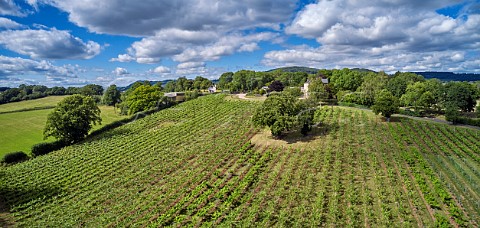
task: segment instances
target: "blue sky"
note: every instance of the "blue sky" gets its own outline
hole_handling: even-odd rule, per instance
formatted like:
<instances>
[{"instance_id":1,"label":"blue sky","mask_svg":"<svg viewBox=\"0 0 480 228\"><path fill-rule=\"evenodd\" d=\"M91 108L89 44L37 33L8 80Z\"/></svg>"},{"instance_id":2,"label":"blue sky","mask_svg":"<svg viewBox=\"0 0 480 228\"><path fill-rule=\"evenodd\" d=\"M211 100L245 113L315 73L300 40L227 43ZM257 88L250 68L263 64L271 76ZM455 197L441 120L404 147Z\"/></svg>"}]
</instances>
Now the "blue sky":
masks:
<instances>
[{"instance_id":1,"label":"blue sky","mask_svg":"<svg viewBox=\"0 0 480 228\"><path fill-rule=\"evenodd\" d=\"M374 0L368 1L346 0L325 1L263 0L144 0L140 1L110 0L0 0L0 86L17 86L21 83L69 86L79 86L89 83L126 85L137 80L161 80L185 76L192 78L198 75L210 78L218 78L223 72L243 69L264 70L286 66L307 66L328 69L350 67L359 67L390 72L401 71L444 71L480 73L480 1L437 0L433 1L401 0Z\"/></svg>"}]
</instances>

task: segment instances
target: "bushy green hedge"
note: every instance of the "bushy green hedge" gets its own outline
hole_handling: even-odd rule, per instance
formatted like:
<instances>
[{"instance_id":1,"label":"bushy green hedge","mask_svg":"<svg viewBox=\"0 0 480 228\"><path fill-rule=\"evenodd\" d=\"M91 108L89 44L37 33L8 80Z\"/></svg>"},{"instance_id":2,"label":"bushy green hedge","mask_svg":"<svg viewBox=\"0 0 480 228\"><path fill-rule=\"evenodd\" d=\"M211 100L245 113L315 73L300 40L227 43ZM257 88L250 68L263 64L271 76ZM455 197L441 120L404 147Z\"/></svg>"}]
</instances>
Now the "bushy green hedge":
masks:
<instances>
[{"instance_id":1,"label":"bushy green hedge","mask_svg":"<svg viewBox=\"0 0 480 228\"><path fill-rule=\"evenodd\" d=\"M416 117L423 117L424 115L424 113L420 111L407 110L401 109L400 108L399 114L411 116Z\"/></svg>"},{"instance_id":2,"label":"bushy green hedge","mask_svg":"<svg viewBox=\"0 0 480 228\"><path fill-rule=\"evenodd\" d=\"M53 151L58 150L62 148L67 145L67 144L62 141L56 141L52 142L45 142L36 144L32 146L32 155L34 156L38 156L47 154Z\"/></svg>"},{"instance_id":3,"label":"bushy green hedge","mask_svg":"<svg viewBox=\"0 0 480 228\"><path fill-rule=\"evenodd\" d=\"M456 122L460 124L470 125L472 126L476 126L480 127L480 119L476 118L478 119L467 118L465 117L461 117L459 118L458 118Z\"/></svg>"},{"instance_id":4,"label":"bushy green hedge","mask_svg":"<svg viewBox=\"0 0 480 228\"><path fill-rule=\"evenodd\" d=\"M22 151L16 151L18 152L13 152L5 154L1 161L3 163L10 164L20 162L28 159L28 155Z\"/></svg>"}]
</instances>

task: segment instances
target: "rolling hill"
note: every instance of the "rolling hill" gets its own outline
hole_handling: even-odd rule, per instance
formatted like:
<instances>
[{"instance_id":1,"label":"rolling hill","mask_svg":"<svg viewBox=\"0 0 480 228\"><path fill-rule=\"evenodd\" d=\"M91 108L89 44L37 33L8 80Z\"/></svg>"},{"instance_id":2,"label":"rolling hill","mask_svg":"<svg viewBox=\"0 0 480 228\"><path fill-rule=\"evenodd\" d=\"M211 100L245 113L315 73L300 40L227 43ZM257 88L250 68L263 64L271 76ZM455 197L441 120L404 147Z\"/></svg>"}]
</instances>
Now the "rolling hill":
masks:
<instances>
[{"instance_id":1,"label":"rolling hill","mask_svg":"<svg viewBox=\"0 0 480 228\"><path fill-rule=\"evenodd\" d=\"M221 95L208 95L161 111L90 139L84 142L20 164L0 168L0 196L4 206L4 224L21 226L68 227L72 226L103 227L147 226L152 227L175 226L254 226L258 227L283 226L290 227L349 226L390 227L477 226L480 218L480 190L478 186L480 162L480 138L479 131L396 117L391 123L386 123L369 111L338 107L329 107L322 110L321 122L308 137L300 137L295 133L280 139L271 138L268 131L252 127L250 117L259 103L234 99Z\"/></svg>"}]
</instances>

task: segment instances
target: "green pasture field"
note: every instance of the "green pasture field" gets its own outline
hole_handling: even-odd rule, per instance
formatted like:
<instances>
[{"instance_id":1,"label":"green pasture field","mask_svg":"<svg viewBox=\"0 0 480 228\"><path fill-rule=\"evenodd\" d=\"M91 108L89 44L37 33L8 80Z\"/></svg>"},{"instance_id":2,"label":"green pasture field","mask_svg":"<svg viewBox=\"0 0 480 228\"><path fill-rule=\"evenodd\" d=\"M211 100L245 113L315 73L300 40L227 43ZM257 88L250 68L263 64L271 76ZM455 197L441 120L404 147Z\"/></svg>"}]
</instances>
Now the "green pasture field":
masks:
<instances>
[{"instance_id":1,"label":"green pasture field","mask_svg":"<svg viewBox=\"0 0 480 228\"><path fill-rule=\"evenodd\" d=\"M48 115L53 109L51 109L35 110L0 114L0 158L5 154L10 152L19 151L30 153L32 145L43 142L43 131ZM114 108L109 106L99 106L101 111L102 125L95 125L92 130L97 129L104 125L120 119L125 118L125 116L122 116L114 112ZM31 101L25 101L16 103L19 109L35 107L42 107L42 105L55 105L54 101L61 101L54 97L56 99L47 99L45 104ZM0 104L0 110L19 110L12 107L4 108ZM53 141L55 138L50 138L44 141ZM25 102L28 104L22 104Z\"/></svg>"},{"instance_id":2,"label":"green pasture field","mask_svg":"<svg viewBox=\"0 0 480 228\"><path fill-rule=\"evenodd\" d=\"M31 100L16 102L9 103L0 105L0 113L17 111L29 109L48 107L52 107L56 105L59 101L63 100L63 99L68 96L49 96L47 97Z\"/></svg>"}]
</instances>

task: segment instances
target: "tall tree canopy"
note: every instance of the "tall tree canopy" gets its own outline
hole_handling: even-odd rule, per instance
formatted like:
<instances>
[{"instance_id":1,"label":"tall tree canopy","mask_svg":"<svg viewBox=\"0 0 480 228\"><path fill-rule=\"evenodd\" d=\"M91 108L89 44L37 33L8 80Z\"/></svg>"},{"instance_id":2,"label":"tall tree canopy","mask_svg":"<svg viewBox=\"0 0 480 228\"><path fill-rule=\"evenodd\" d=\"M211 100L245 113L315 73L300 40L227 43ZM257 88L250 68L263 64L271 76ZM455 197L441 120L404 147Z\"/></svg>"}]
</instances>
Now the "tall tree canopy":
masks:
<instances>
[{"instance_id":1,"label":"tall tree canopy","mask_svg":"<svg viewBox=\"0 0 480 228\"><path fill-rule=\"evenodd\" d=\"M395 97L400 98L406 91L408 85L417 82L421 81L422 82L426 80L421 76L413 73L404 72L406 73L401 72L397 72L392 78L390 78L386 86L386 87Z\"/></svg>"},{"instance_id":2,"label":"tall tree canopy","mask_svg":"<svg viewBox=\"0 0 480 228\"><path fill-rule=\"evenodd\" d=\"M110 106L114 106L118 103L120 102L121 94L119 90L117 89L116 85L110 85L105 92L103 98L103 103Z\"/></svg>"},{"instance_id":3,"label":"tall tree canopy","mask_svg":"<svg viewBox=\"0 0 480 228\"><path fill-rule=\"evenodd\" d=\"M44 129L44 139L52 136L67 143L75 142L85 138L85 137L94 124L101 124L100 110L97 106L93 98L89 96L77 95L72 95L59 102L53 111L48 116L45 128Z\"/></svg>"},{"instance_id":4,"label":"tall tree canopy","mask_svg":"<svg viewBox=\"0 0 480 228\"><path fill-rule=\"evenodd\" d=\"M473 111L476 104L476 100L478 97L478 93L477 89L474 84L472 84L465 82L450 82L445 85L445 104L449 103L451 106L455 106L461 109L462 111L467 112Z\"/></svg>"},{"instance_id":5,"label":"tall tree canopy","mask_svg":"<svg viewBox=\"0 0 480 228\"><path fill-rule=\"evenodd\" d=\"M376 114L380 114L388 119L386 121L390 121L391 114L398 113L399 107L399 103L398 98L397 98L389 91L384 89L377 94L375 98L375 102L373 106L371 107L374 113Z\"/></svg>"},{"instance_id":6,"label":"tall tree canopy","mask_svg":"<svg viewBox=\"0 0 480 228\"><path fill-rule=\"evenodd\" d=\"M281 93L272 93L265 101L259 109L257 109L252 118L253 123L258 126L268 126L270 129L273 136L279 136L283 133L294 129L300 126L302 134L306 134L311 128L310 128L313 117L313 111L309 111L305 103L287 92L283 92Z\"/></svg>"},{"instance_id":7,"label":"tall tree canopy","mask_svg":"<svg viewBox=\"0 0 480 228\"><path fill-rule=\"evenodd\" d=\"M103 87L99 85L93 84L89 84L81 88L81 94L87 96L102 95L103 93Z\"/></svg>"},{"instance_id":8,"label":"tall tree canopy","mask_svg":"<svg viewBox=\"0 0 480 228\"><path fill-rule=\"evenodd\" d=\"M141 111L145 111L157 107L164 99L163 95L159 88L155 86L145 85L141 85L134 90L127 96L125 100L125 104L128 108L128 114L130 115Z\"/></svg>"}]
</instances>

